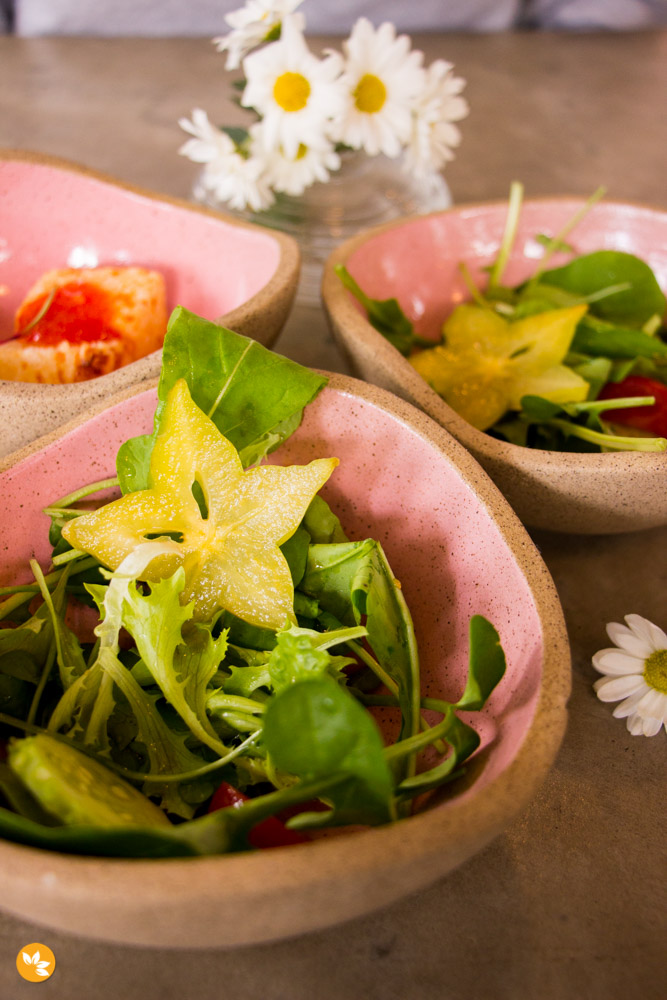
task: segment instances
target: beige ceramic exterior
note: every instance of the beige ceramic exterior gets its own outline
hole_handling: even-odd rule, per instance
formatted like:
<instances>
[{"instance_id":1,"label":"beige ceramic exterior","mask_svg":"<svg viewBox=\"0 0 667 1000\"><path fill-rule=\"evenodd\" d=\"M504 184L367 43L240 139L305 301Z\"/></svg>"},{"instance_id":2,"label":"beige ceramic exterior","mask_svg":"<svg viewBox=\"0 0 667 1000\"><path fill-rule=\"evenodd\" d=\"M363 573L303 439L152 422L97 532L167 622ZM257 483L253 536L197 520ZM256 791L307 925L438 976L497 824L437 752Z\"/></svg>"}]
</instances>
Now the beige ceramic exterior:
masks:
<instances>
[{"instance_id":1,"label":"beige ceramic exterior","mask_svg":"<svg viewBox=\"0 0 667 1000\"><path fill-rule=\"evenodd\" d=\"M570 651L561 607L552 580L538 552L505 500L473 458L444 430L418 410L384 390L342 375L329 375L329 385L381 407L436 448L472 490L506 542L521 573L526 576L541 626L544 652L538 701L532 721L511 763L476 795L475 789L397 824L320 840L306 845L214 858L145 861L85 858L34 849L0 840L0 882L2 886L2 907L25 919L64 931L105 940L163 947L229 947L295 936L364 915L433 883L492 841L527 804L550 769L565 731L570 683ZM101 406L7 458L0 470L20 461L106 407ZM145 389L145 385L126 390L106 405Z\"/></svg>"},{"instance_id":2,"label":"beige ceramic exterior","mask_svg":"<svg viewBox=\"0 0 667 1000\"><path fill-rule=\"evenodd\" d=\"M388 389L421 409L446 429L479 461L526 525L545 530L578 534L613 534L655 527L667 523L667 453L639 453L575 454L530 449L497 440L476 429L458 415L424 380L401 354L368 322L334 272L334 266L345 262L367 241L379 233L400 227L411 219L404 219L364 231L337 247L326 263L322 286L323 301L334 338L349 359L355 373L378 386ZM475 205L460 205L457 209L479 207ZM554 199L540 199L544 203L560 201Z\"/></svg>"},{"instance_id":3,"label":"beige ceramic exterior","mask_svg":"<svg viewBox=\"0 0 667 1000\"><path fill-rule=\"evenodd\" d=\"M11 435L0 435L0 455L29 442L70 418L127 387L146 381L159 373L161 365L161 350L110 373L91 380L70 385L41 385L0 380L0 424L13 429ZM286 322L296 291L300 267L299 247L292 238L277 231L270 231L280 251L278 266L269 281L254 295L241 305L217 318L217 322L268 347L273 345ZM226 224L256 230L262 228L181 199L171 197L122 183L106 175L59 158L18 150L0 149L0 161L14 160L42 164L98 180L121 190L171 206L180 212L197 213L223 219Z\"/></svg>"}]
</instances>

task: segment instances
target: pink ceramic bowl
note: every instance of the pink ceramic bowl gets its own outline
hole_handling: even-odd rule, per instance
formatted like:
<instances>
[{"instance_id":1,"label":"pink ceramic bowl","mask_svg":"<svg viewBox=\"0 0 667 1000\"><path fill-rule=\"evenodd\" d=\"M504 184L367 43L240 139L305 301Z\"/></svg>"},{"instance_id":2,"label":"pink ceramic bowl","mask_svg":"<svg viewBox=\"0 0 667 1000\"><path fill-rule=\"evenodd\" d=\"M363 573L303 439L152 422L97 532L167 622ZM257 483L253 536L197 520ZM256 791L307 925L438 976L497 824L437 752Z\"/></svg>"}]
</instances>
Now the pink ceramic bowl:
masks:
<instances>
[{"instance_id":1,"label":"pink ceramic bowl","mask_svg":"<svg viewBox=\"0 0 667 1000\"><path fill-rule=\"evenodd\" d=\"M0 340L12 334L14 311L38 276L54 268L119 264L145 266L159 270L166 278L168 311L178 304L271 347L282 329L295 294L299 268L299 251L291 238L179 200L134 188L79 166L52 157L12 150L0 150ZM157 352L109 374L71 386L40 385L0 381L0 418L11 431L0 438L0 455L7 454L124 387L154 376L160 371L161 352Z\"/></svg>"},{"instance_id":2,"label":"pink ceramic bowl","mask_svg":"<svg viewBox=\"0 0 667 1000\"><path fill-rule=\"evenodd\" d=\"M484 613L498 628L508 661L508 671L482 713L473 716L483 741L466 778L449 787L437 806L394 825L336 836L293 847L203 859L135 861L67 856L0 841L1 905L29 920L84 935L136 944L168 946L230 946L299 934L366 913L429 884L482 848L525 806L551 765L564 731L570 682L569 649L561 610L551 578L532 542L504 499L470 455L430 418L391 394L342 375L336 375L307 410L300 429L274 456L280 462L309 462L313 457L338 456L340 464L323 492L352 538L376 537L383 544L413 613L421 656L424 693L458 699L467 669L467 632L470 615ZM81 484L113 473L116 448L127 437L151 429L156 391L136 387L106 409L57 431L10 458L0 470L0 522L4 527L1 583L20 576L30 555L48 559L47 520L40 508Z\"/></svg>"},{"instance_id":3,"label":"pink ceramic bowl","mask_svg":"<svg viewBox=\"0 0 667 1000\"><path fill-rule=\"evenodd\" d=\"M394 347L368 323L363 309L343 287L333 268L342 262L369 296L380 299L396 297L418 332L435 340L448 313L469 295L457 267L464 260L481 288L487 277L482 269L496 258L507 212L506 202L461 205L449 211L405 219L360 233L337 248L326 263L322 289L324 304L334 336L359 375L417 405L460 441L485 468L524 522L530 526L555 531L592 534L625 532L667 524L667 453L574 454L534 450L496 440L468 424L443 401ZM567 239L580 252L614 248L637 254L652 267L663 290L667 288L667 211L628 203L599 202ZM519 230L504 278L510 285L531 275L543 250L533 238L542 233L553 235L583 206L583 199L559 197L524 202Z\"/></svg>"}]
</instances>

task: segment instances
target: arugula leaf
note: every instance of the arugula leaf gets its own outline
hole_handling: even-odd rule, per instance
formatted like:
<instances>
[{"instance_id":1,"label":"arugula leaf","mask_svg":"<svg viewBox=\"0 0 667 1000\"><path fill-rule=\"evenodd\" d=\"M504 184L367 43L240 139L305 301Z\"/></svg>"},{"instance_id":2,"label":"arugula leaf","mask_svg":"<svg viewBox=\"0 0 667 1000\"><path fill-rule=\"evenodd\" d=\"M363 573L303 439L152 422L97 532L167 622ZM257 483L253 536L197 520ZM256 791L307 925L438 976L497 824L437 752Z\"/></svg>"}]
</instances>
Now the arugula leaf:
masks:
<instances>
[{"instance_id":1,"label":"arugula leaf","mask_svg":"<svg viewBox=\"0 0 667 1000\"><path fill-rule=\"evenodd\" d=\"M585 316L578 324L571 346L572 351L588 355L600 355L613 359L632 359L643 357L650 359L667 358L667 345L657 337L650 336L640 330L614 325L591 316Z\"/></svg>"},{"instance_id":2,"label":"arugula leaf","mask_svg":"<svg viewBox=\"0 0 667 1000\"><path fill-rule=\"evenodd\" d=\"M422 338L415 338L413 325L404 314L396 298L392 298L385 300L376 300L371 298L365 293L343 265L339 264L335 269L344 286L350 291L366 310L369 322L380 333L404 356L409 356L417 339L420 343Z\"/></svg>"},{"instance_id":3,"label":"arugula leaf","mask_svg":"<svg viewBox=\"0 0 667 1000\"><path fill-rule=\"evenodd\" d=\"M327 378L269 350L258 343L195 315L180 306L171 315L164 343L162 369L158 387L158 405L155 417L155 429L159 425L168 392L180 378L185 378L193 400L251 464L279 445L298 425L304 408L326 384ZM150 455L155 433L131 439L122 446L117 457L118 476L123 493L147 488Z\"/></svg>"},{"instance_id":4,"label":"arugula leaf","mask_svg":"<svg viewBox=\"0 0 667 1000\"><path fill-rule=\"evenodd\" d=\"M581 296L588 296L608 286L627 283L630 287L591 304L592 311L601 318L619 325L639 328L655 314L664 316L667 302L650 267L643 261L631 254L619 251L602 250L576 257L566 265L543 272L540 277L541 281Z\"/></svg>"},{"instance_id":5,"label":"arugula leaf","mask_svg":"<svg viewBox=\"0 0 667 1000\"><path fill-rule=\"evenodd\" d=\"M474 615L469 622L469 661L468 676L464 692L456 704L457 708L473 711L479 710L483 707L491 693L504 675L506 667L505 655L496 628L482 615Z\"/></svg>"},{"instance_id":6,"label":"arugula leaf","mask_svg":"<svg viewBox=\"0 0 667 1000\"><path fill-rule=\"evenodd\" d=\"M481 742L477 732L456 716L452 706L445 703L439 703L426 699L427 707L444 712L443 723L433 729L451 746L451 752L439 763L428 769L403 780L397 788L397 794L402 798L412 798L439 787L463 773L461 764L473 754Z\"/></svg>"}]
</instances>

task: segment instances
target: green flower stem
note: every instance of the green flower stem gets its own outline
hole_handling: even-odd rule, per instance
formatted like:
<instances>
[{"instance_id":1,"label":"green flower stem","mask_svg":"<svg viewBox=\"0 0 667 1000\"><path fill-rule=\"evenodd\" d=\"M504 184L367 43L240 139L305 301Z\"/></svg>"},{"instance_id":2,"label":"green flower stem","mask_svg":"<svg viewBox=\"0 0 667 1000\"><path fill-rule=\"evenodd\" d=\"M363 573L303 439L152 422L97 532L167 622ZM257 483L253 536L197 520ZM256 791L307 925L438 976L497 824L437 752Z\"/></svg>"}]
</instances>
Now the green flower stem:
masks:
<instances>
[{"instance_id":1,"label":"green flower stem","mask_svg":"<svg viewBox=\"0 0 667 1000\"><path fill-rule=\"evenodd\" d=\"M575 416L581 413L599 413L608 410L631 408L654 405L655 401L655 397L651 396L641 396L639 397L633 397L617 398L606 400L584 401L584 402L569 404L563 404L562 409L571 416Z\"/></svg>"},{"instance_id":2,"label":"green flower stem","mask_svg":"<svg viewBox=\"0 0 667 1000\"><path fill-rule=\"evenodd\" d=\"M550 242L536 270L527 284L528 289L533 288L538 282L547 264L553 255L560 247L562 243L572 230L578 225L581 220L590 210L606 193L606 188L601 185L591 196L582 207L562 228Z\"/></svg>"},{"instance_id":3,"label":"green flower stem","mask_svg":"<svg viewBox=\"0 0 667 1000\"><path fill-rule=\"evenodd\" d=\"M646 452L663 452L667 450L667 438L648 438L619 436L595 431L558 418L554 418L546 423L559 429L567 436L574 436L608 449L615 450Z\"/></svg>"},{"instance_id":4,"label":"green flower stem","mask_svg":"<svg viewBox=\"0 0 667 1000\"><path fill-rule=\"evenodd\" d=\"M87 555L85 552L73 548L58 555L53 558L52 563L55 566L60 566Z\"/></svg>"},{"instance_id":5,"label":"green flower stem","mask_svg":"<svg viewBox=\"0 0 667 1000\"><path fill-rule=\"evenodd\" d=\"M524 188L522 183L514 180L510 187L508 210L505 228L498 254L490 271L488 289L494 288L501 284L503 274L516 237L520 214L521 205L523 198Z\"/></svg>"},{"instance_id":6,"label":"green flower stem","mask_svg":"<svg viewBox=\"0 0 667 1000\"><path fill-rule=\"evenodd\" d=\"M175 782L188 781L213 772L225 766L244 752L258 740L261 734L261 729L257 729L239 745L230 749L229 753L203 766L186 772L162 774L152 774L130 770L118 765L112 761L105 759L104 763L121 775L128 779L150 783Z\"/></svg>"},{"instance_id":7,"label":"green flower stem","mask_svg":"<svg viewBox=\"0 0 667 1000\"><path fill-rule=\"evenodd\" d=\"M26 718L28 724L34 723L40 700L50 675L57 655L61 655L60 643L56 620L55 611L45 579L37 560L31 559L30 566L50 613L55 641L50 648Z\"/></svg>"},{"instance_id":8,"label":"green flower stem","mask_svg":"<svg viewBox=\"0 0 667 1000\"><path fill-rule=\"evenodd\" d=\"M120 485L117 477L111 477L85 486L52 503L45 511L53 509L67 508L82 499L97 492Z\"/></svg>"},{"instance_id":9,"label":"green flower stem","mask_svg":"<svg viewBox=\"0 0 667 1000\"><path fill-rule=\"evenodd\" d=\"M37 593L39 588L34 584L11 588L3 588L3 592L9 592L14 595L0 603L0 620L6 618L9 614L28 601ZM44 579L50 590L56 586L62 574L63 569L58 569L45 575ZM90 569L97 565L97 560L92 557L87 557L76 568L77 573Z\"/></svg>"},{"instance_id":10,"label":"green flower stem","mask_svg":"<svg viewBox=\"0 0 667 1000\"><path fill-rule=\"evenodd\" d=\"M351 689L357 698L367 707L399 707L397 698L392 695L371 695ZM421 708L434 710L443 714L452 706L447 703L438 701L436 702L431 699L421 699ZM433 745L441 755L447 752L447 748L439 738L432 738ZM425 718L420 715L420 727L422 733L432 732L435 727L431 727ZM401 741L400 745L404 745L406 741Z\"/></svg>"},{"instance_id":11,"label":"green flower stem","mask_svg":"<svg viewBox=\"0 0 667 1000\"><path fill-rule=\"evenodd\" d=\"M465 262L461 261L458 266L459 271L473 300L482 308L490 309L491 305L476 286L474 279L470 270ZM431 342L430 346L434 346Z\"/></svg>"},{"instance_id":12,"label":"green flower stem","mask_svg":"<svg viewBox=\"0 0 667 1000\"><path fill-rule=\"evenodd\" d=\"M35 719L41 697L52 670L56 657L56 648L54 643L50 648L37 686L34 694L26 720L27 724L33 724Z\"/></svg>"}]
</instances>

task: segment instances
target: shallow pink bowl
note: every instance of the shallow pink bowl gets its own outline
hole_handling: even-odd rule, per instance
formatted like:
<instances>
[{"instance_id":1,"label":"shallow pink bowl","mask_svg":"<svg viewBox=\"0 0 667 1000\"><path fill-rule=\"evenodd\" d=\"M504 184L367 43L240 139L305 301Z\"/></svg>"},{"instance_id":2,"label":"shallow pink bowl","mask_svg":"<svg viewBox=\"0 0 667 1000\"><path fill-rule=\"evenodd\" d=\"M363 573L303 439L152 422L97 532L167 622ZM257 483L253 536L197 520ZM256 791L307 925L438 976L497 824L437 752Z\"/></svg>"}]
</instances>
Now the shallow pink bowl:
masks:
<instances>
[{"instance_id":1,"label":"shallow pink bowl","mask_svg":"<svg viewBox=\"0 0 667 1000\"><path fill-rule=\"evenodd\" d=\"M0 340L12 334L14 311L38 276L53 268L104 265L134 265L154 268L165 275L168 311L178 304L271 347L282 329L295 294L299 268L299 253L295 241L283 234L250 225L190 203L134 188L72 163L50 157L13 150L0 150ZM50 386L0 381L0 419L13 430L0 439L0 456L9 453L121 389L156 375L160 370L161 352L156 352L117 371L73 386Z\"/></svg>"},{"instance_id":2,"label":"shallow pink bowl","mask_svg":"<svg viewBox=\"0 0 667 1000\"><path fill-rule=\"evenodd\" d=\"M481 612L496 625L508 658L508 671L483 712L466 716L482 734L482 744L467 775L430 809L394 825L336 836L304 845L246 854L187 860L133 861L66 856L0 841L1 905L27 919L87 936L138 944L169 946L230 946L299 934L360 915L429 884L482 848L525 806L550 767L564 732L570 681L569 649L561 609L551 578L534 545L499 492L466 451L424 414L384 391L336 374L307 410L301 428L276 454L276 461L305 463L316 457L337 456L341 463L323 492L353 539L376 537L383 544L413 613L421 656L423 692L457 700L467 671L467 632L470 615ZM114 473L116 448L127 437L151 429L156 392L135 388L108 409L68 426L11 457L0 472L0 522L3 526L1 582L22 577L29 557L48 560L47 521L40 508L80 485Z\"/></svg>"},{"instance_id":3,"label":"shallow pink bowl","mask_svg":"<svg viewBox=\"0 0 667 1000\"><path fill-rule=\"evenodd\" d=\"M483 269L496 258L508 208L505 202L461 205L445 212L405 219L362 232L336 249L326 263L322 289L324 304L334 337L350 359L354 370L368 381L388 389L422 409L447 430L476 457L526 524L547 530L578 533L617 533L667 524L667 453L574 454L542 451L498 441L468 424L421 378L407 360L370 325L363 310L342 285L333 268L342 262L371 298L396 298L421 335L437 339L446 316L469 295L457 265L465 260L478 286L483 288L487 278ZM667 290L667 211L626 203L599 202L567 238L579 253L611 248L634 253L651 265L662 288ZM519 231L504 277L509 285L532 274L543 251L533 237L543 233L553 235L583 206L583 199L561 197L526 201L522 209Z\"/></svg>"}]
</instances>

